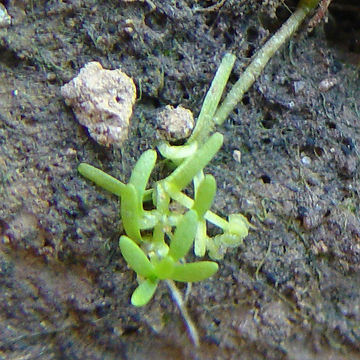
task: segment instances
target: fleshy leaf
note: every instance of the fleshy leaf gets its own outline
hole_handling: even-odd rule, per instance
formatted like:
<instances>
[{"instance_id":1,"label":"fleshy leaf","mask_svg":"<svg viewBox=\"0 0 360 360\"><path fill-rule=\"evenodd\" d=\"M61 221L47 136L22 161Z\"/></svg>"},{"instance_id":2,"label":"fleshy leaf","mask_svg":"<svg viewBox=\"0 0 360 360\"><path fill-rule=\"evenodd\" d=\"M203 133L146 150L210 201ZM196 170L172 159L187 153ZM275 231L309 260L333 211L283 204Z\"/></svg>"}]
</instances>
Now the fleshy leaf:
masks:
<instances>
[{"instance_id":1,"label":"fleshy leaf","mask_svg":"<svg viewBox=\"0 0 360 360\"><path fill-rule=\"evenodd\" d=\"M156 186L155 190L153 193L153 203L156 207L159 212L163 215L165 215L169 213L169 208L170 198L163 187L163 183L157 183Z\"/></svg>"},{"instance_id":2,"label":"fleshy leaf","mask_svg":"<svg viewBox=\"0 0 360 360\"><path fill-rule=\"evenodd\" d=\"M191 247L193 243L197 228L198 218L196 211L190 209L180 220L177 226L173 236L171 240L170 245L169 255L176 261L180 259L185 256Z\"/></svg>"},{"instance_id":3,"label":"fleshy leaf","mask_svg":"<svg viewBox=\"0 0 360 360\"><path fill-rule=\"evenodd\" d=\"M140 230L140 221L142 213L142 210L139 205L138 196L137 192L133 184L127 184L124 188L121 195L121 216L123 224L125 230L127 235L132 239L138 243L142 241Z\"/></svg>"},{"instance_id":4,"label":"fleshy leaf","mask_svg":"<svg viewBox=\"0 0 360 360\"><path fill-rule=\"evenodd\" d=\"M215 236L215 238L220 246L224 246L224 251L227 247L232 248L239 246L243 243L243 238L237 235L229 233L230 232L228 232L223 233L223 234ZM213 258L212 256L209 257Z\"/></svg>"},{"instance_id":5,"label":"fleshy leaf","mask_svg":"<svg viewBox=\"0 0 360 360\"><path fill-rule=\"evenodd\" d=\"M210 209L212 203L216 192L216 182L215 178L211 175L206 175L203 179L198 186L195 197L195 201L193 207L193 208L197 213L200 219L202 218L206 212Z\"/></svg>"},{"instance_id":6,"label":"fleshy leaf","mask_svg":"<svg viewBox=\"0 0 360 360\"><path fill-rule=\"evenodd\" d=\"M125 184L113 177L99 169L93 166L86 163L81 163L78 167L79 173L86 178L92 181L97 185L106 190L120 197L125 186Z\"/></svg>"},{"instance_id":7,"label":"fleshy leaf","mask_svg":"<svg viewBox=\"0 0 360 360\"><path fill-rule=\"evenodd\" d=\"M197 143L195 142L189 145L179 146L172 146L167 143L168 142L161 142L157 147L159 151L163 157L172 160L177 160L186 158L193 155L196 152L197 148Z\"/></svg>"},{"instance_id":8,"label":"fleshy leaf","mask_svg":"<svg viewBox=\"0 0 360 360\"><path fill-rule=\"evenodd\" d=\"M129 183L134 185L138 195L138 199L141 203L140 205L142 206L142 201L143 197L146 187L148 181L151 173L155 165L156 159L156 151L152 150L146 150L140 157L136 163L131 175Z\"/></svg>"},{"instance_id":9,"label":"fleshy leaf","mask_svg":"<svg viewBox=\"0 0 360 360\"><path fill-rule=\"evenodd\" d=\"M157 277L162 280L171 278L172 274L174 270L175 263L173 258L169 256L166 256L166 257L160 260L155 266L155 270L154 270Z\"/></svg>"},{"instance_id":10,"label":"fleshy leaf","mask_svg":"<svg viewBox=\"0 0 360 360\"><path fill-rule=\"evenodd\" d=\"M157 280L153 281L149 279L147 279L138 286L135 290L132 295L131 300L132 305L139 307L145 305L150 301L154 294L158 284Z\"/></svg>"},{"instance_id":11,"label":"fleshy leaf","mask_svg":"<svg viewBox=\"0 0 360 360\"><path fill-rule=\"evenodd\" d=\"M223 135L219 133L214 133L205 143L202 147L198 149L194 155L188 158L181 163L170 176L169 176L163 181L170 183L176 187L178 191L181 191L185 186L189 184L198 172L200 171L208 164L218 151L222 145L223 141Z\"/></svg>"},{"instance_id":12,"label":"fleshy leaf","mask_svg":"<svg viewBox=\"0 0 360 360\"><path fill-rule=\"evenodd\" d=\"M222 260L226 252L226 246L222 246L219 237L223 236L223 233L222 235L218 235L214 237L209 239L207 243L207 248L209 257L214 260Z\"/></svg>"},{"instance_id":13,"label":"fleshy leaf","mask_svg":"<svg viewBox=\"0 0 360 360\"><path fill-rule=\"evenodd\" d=\"M229 222L228 232L232 234L232 235L236 235L242 239L246 237L248 234L248 230L250 226L250 225L246 217L240 214L231 214L228 216Z\"/></svg>"},{"instance_id":14,"label":"fleshy leaf","mask_svg":"<svg viewBox=\"0 0 360 360\"><path fill-rule=\"evenodd\" d=\"M201 261L199 262L190 263L184 264L177 264L175 267L171 278L176 281L187 282L191 282L200 281L212 276L218 269L218 264L214 262L210 261Z\"/></svg>"},{"instance_id":15,"label":"fleshy leaf","mask_svg":"<svg viewBox=\"0 0 360 360\"><path fill-rule=\"evenodd\" d=\"M205 254L207 243L207 239L208 239L206 231L206 220L202 220L198 222L197 232L196 233L194 245L194 251L195 255L199 257L203 257Z\"/></svg>"},{"instance_id":16,"label":"fleshy leaf","mask_svg":"<svg viewBox=\"0 0 360 360\"><path fill-rule=\"evenodd\" d=\"M223 58L209 89L204 100L199 116L196 122L196 126L188 142L188 143L192 143L193 141L197 141L201 144L208 136L208 135L212 130L214 126L214 115L219 103L229 78L232 69L236 59L234 55L227 53Z\"/></svg>"},{"instance_id":17,"label":"fleshy leaf","mask_svg":"<svg viewBox=\"0 0 360 360\"><path fill-rule=\"evenodd\" d=\"M123 256L130 268L132 268L137 274L146 278L155 277L154 268L145 254L141 248L132 240L126 236L121 236L120 238L119 245Z\"/></svg>"}]
</instances>

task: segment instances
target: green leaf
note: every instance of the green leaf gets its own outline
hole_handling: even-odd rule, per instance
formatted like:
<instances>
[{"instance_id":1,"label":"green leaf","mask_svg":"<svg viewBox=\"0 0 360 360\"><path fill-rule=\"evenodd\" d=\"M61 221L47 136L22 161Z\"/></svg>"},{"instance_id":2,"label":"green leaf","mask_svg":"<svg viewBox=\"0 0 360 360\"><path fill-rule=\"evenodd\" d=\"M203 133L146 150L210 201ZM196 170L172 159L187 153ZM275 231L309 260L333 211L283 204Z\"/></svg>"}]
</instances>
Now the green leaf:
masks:
<instances>
[{"instance_id":1,"label":"green leaf","mask_svg":"<svg viewBox=\"0 0 360 360\"><path fill-rule=\"evenodd\" d=\"M147 257L141 248L132 240L126 236L121 236L120 238L119 245L123 256L130 268L132 268L137 274L146 278L153 277L155 276L154 270L154 266L152 265Z\"/></svg>"},{"instance_id":2,"label":"green leaf","mask_svg":"<svg viewBox=\"0 0 360 360\"><path fill-rule=\"evenodd\" d=\"M223 259L224 256L226 251L226 247L222 246L220 237L224 235L222 234L223 235L218 235L212 238L209 238L207 244L207 248L209 257L214 260L219 260Z\"/></svg>"},{"instance_id":3,"label":"green leaf","mask_svg":"<svg viewBox=\"0 0 360 360\"><path fill-rule=\"evenodd\" d=\"M185 256L191 247L193 243L197 228L198 218L197 214L194 210L189 210L180 220L177 226L173 236L171 240L170 245L169 256L173 257L175 261L180 259Z\"/></svg>"},{"instance_id":4,"label":"green leaf","mask_svg":"<svg viewBox=\"0 0 360 360\"><path fill-rule=\"evenodd\" d=\"M239 246L243 243L243 238L237 235L232 234L228 232L226 232L224 233L215 237L220 246L224 248L224 250L229 247L233 248ZM215 257L211 256L209 257L213 258Z\"/></svg>"},{"instance_id":5,"label":"green leaf","mask_svg":"<svg viewBox=\"0 0 360 360\"><path fill-rule=\"evenodd\" d=\"M124 191L125 184L111 176L101 170L86 163L81 163L78 167L79 173L86 178L92 181L97 185L106 190L118 196L121 196L123 189Z\"/></svg>"},{"instance_id":6,"label":"green leaf","mask_svg":"<svg viewBox=\"0 0 360 360\"><path fill-rule=\"evenodd\" d=\"M146 187L151 173L155 165L157 154L156 156L156 151L152 150L146 150L140 157L136 163L131 175L129 182L130 184L134 185L138 195L138 198L141 203L140 205L142 206L142 202Z\"/></svg>"},{"instance_id":7,"label":"green leaf","mask_svg":"<svg viewBox=\"0 0 360 360\"><path fill-rule=\"evenodd\" d=\"M147 279L138 286L135 290L132 295L131 300L132 305L139 307L145 305L150 301L154 294L158 284L157 280L153 281L149 279Z\"/></svg>"},{"instance_id":8,"label":"green leaf","mask_svg":"<svg viewBox=\"0 0 360 360\"><path fill-rule=\"evenodd\" d=\"M124 228L128 236L138 243L142 241L140 230L140 222L142 214L142 210L139 205L138 196L137 192L133 184L127 184L124 188L121 195L121 216Z\"/></svg>"},{"instance_id":9,"label":"green leaf","mask_svg":"<svg viewBox=\"0 0 360 360\"><path fill-rule=\"evenodd\" d=\"M212 276L218 269L218 264L214 262L210 261L202 261L198 262L184 264L176 264L171 279L182 282L191 282L200 281Z\"/></svg>"},{"instance_id":10,"label":"green leaf","mask_svg":"<svg viewBox=\"0 0 360 360\"><path fill-rule=\"evenodd\" d=\"M203 179L198 186L195 196L195 201L192 209L196 211L200 219L204 216L204 215L210 208L216 193L216 182L215 178L211 175L206 175Z\"/></svg>"},{"instance_id":11,"label":"green leaf","mask_svg":"<svg viewBox=\"0 0 360 360\"><path fill-rule=\"evenodd\" d=\"M223 141L223 135L219 133L215 133L208 139L202 147L195 152L193 156L183 161L175 170L172 174L167 177L164 181L171 184L176 187L178 191L181 191L185 186L189 184L198 172L200 171L208 164L218 151L222 145Z\"/></svg>"},{"instance_id":12,"label":"green leaf","mask_svg":"<svg viewBox=\"0 0 360 360\"><path fill-rule=\"evenodd\" d=\"M153 193L153 203L156 207L159 212L163 215L167 215L169 213L169 209L170 197L167 193L163 187L163 184L160 182L158 182Z\"/></svg>"},{"instance_id":13,"label":"green leaf","mask_svg":"<svg viewBox=\"0 0 360 360\"><path fill-rule=\"evenodd\" d=\"M179 146L172 146L168 144L170 143L165 142L161 142L157 147L161 155L165 158L172 160L177 160L186 158L194 154L197 149L197 143L195 142L189 145Z\"/></svg>"},{"instance_id":14,"label":"green leaf","mask_svg":"<svg viewBox=\"0 0 360 360\"><path fill-rule=\"evenodd\" d=\"M209 133L212 131L215 124L214 121L214 115L217 108L226 85L230 76L231 71L234 65L236 58L234 55L227 53L223 58L204 100L200 113L196 122L195 128L188 142L191 143L197 140L200 144L207 138Z\"/></svg>"},{"instance_id":15,"label":"green leaf","mask_svg":"<svg viewBox=\"0 0 360 360\"><path fill-rule=\"evenodd\" d=\"M250 226L250 225L246 217L241 214L230 214L228 217L229 221L228 232L233 235L236 235L242 239L246 237L248 234L248 230Z\"/></svg>"},{"instance_id":16,"label":"green leaf","mask_svg":"<svg viewBox=\"0 0 360 360\"><path fill-rule=\"evenodd\" d=\"M171 276L174 270L175 262L173 258L169 256L166 256L166 257L162 259L156 264L155 265L155 270L154 270L157 277L162 280L171 278Z\"/></svg>"},{"instance_id":17,"label":"green leaf","mask_svg":"<svg viewBox=\"0 0 360 360\"><path fill-rule=\"evenodd\" d=\"M194 245L194 251L195 255L199 257L203 257L205 254L208 239L206 229L206 221L201 219L198 223L197 231L196 233Z\"/></svg>"}]
</instances>

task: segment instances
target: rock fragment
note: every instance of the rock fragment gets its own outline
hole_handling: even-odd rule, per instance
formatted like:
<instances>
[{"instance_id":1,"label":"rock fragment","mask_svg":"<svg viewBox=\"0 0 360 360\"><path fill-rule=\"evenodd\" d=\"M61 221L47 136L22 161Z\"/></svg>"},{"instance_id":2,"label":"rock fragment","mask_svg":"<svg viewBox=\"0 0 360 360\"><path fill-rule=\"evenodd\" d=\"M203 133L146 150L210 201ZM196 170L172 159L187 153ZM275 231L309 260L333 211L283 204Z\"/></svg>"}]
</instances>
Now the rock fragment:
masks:
<instances>
[{"instance_id":1,"label":"rock fragment","mask_svg":"<svg viewBox=\"0 0 360 360\"><path fill-rule=\"evenodd\" d=\"M11 18L9 14L8 15L7 10L5 7L1 2L0 5L0 28L7 27L10 25L11 25Z\"/></svg>"},{"instance_id":2,"label":"rock fragment","mask_svg":"<svg viewBox=\"0 0 360 360\"><path fill-rule=\"evenodd\" d=\"M174 141L184 139L190 136L194 126L194 122L193 115L191 111L181 106L175 108L171 105L167 105L157 116L157 120L158 136L163 139L170 141Z\"/></svg>"},{"instance_id":3,"label":"rock fragment","mask_svg":"<svg viewBox=\"0 0 360 360\"><path fill-rule=\"evenodd\" d=\"M81 69L79 75L73 79L68 83L61 87L61 93L64 98L67 105L71 106L79 123L87 128L91 137L97 142L102 145L107 146L113 145L120 146L127 137L128 133L129 121L132 114L132 110L136 97L136 88L132 79L120 70L104 70L99 62L90 62Z\"/></svg>"}]
</instances>

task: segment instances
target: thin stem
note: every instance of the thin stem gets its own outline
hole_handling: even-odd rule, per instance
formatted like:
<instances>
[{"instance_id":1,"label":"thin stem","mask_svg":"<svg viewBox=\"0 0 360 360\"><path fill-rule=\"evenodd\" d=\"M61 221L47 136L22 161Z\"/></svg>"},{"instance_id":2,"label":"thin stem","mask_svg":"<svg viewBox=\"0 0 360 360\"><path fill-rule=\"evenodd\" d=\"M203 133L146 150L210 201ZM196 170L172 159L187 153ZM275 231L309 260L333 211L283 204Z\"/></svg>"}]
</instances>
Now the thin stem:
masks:
<instances>
[{"instance_id":1,"label":"thin stem","mask_svg":"<svg viewBox=\"0 0 360 360\"><path fill-rule=\"evenodd\" d=\"M179 289L176 287L175 283L171 280L165 280L166 283L170 291L170 293L180 312L188 329L189 335L193 343L196 347L200 346L199 336L196 328L188 312Z\"/></svg>"},{"instance_id":2,"label":"thin stem","mask_svg":"<svg viewBox=\"0 0 360 360\"><path fill-rule=\"evenodd\" d=\"M169 184L165 184L165 190L170 196L173 199L185 207L189 209L191 209L192 208L194 204L194 200L187 196L181 192L180 192ZM205 213L204 218L216 226L220 228L224 231L228 230L229 224L226 220L225 220L219 216L209 210Z\"/></svg>"},{"instance_id":3,"label":"thin stem","mask_svg":"<svg viewBox=\"0 0 360 360\"><path fill-rule=\"evenodd\" d=\"M313 5L306 4L306 1L302 1L298 8L272 37L267 42L257 53L251 63L240 77L226 97L224 101L215 113L214 121L217 125L221 125L226 119L230 113L241 100L244 94L256 80L261 73L268 62L275 53L294 33L310 11Z\"/></svg>"}]
</instances>

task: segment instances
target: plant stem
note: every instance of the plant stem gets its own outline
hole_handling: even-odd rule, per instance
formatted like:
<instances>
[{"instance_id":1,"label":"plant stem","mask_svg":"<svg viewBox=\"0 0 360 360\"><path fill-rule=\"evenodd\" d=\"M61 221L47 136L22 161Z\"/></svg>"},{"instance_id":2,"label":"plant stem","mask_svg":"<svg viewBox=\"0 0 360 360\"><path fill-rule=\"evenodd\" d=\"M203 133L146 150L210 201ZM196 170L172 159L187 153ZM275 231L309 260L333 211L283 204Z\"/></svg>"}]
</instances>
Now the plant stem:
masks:
<instances>
[{"instance_id":1,"label":"plant stem","mask_svg":"<svg viewBox=\"0 0 360 360\"><path fill-rule=\"evenodd\" d=\"M307 5L306 1L301 1L299 6L296 10L281 27L267 42L256 54L250 65L246 69L232 88L221 105L216 112L214 119L214 121L217 125L221 125L226 119L230 113L241 100L244 94L256 80L261 73L268 62L275 53L294 33L310 11L314 4ZM317 5L318 0L315 0Z\"/></svg>"},{"instance_id":2,"label":"plant stem","mask_svg":"<svg viewBox=\"0 0 360 360\"><path fill-rule=\"evenodd\" d=\"M183 300L181 293L172 280L165 280L166 283L170 291L171 295L173 299L177 305L186 325L188 329L189 335L193 343L196 347L200 346L199 336L196 328L188 312Z\"/></svg>"},{"instance_id":3,"label":"plant stem","mask_svg":"<svg viewBox=\"0 0 360 360\"><path fill-rule=\"evenodd\" d=\"M165 190L170 196L173 199L185 207L189 209L191 209L192 208L194 204L194 200L184 194L184 193L180 192L170 184L165 184ZM209 210L205 213L204 218L216 226L220 228L224 231L228 230L229 223L225 220L219 216Z\"/></svg>"}]
</instances>

